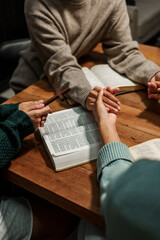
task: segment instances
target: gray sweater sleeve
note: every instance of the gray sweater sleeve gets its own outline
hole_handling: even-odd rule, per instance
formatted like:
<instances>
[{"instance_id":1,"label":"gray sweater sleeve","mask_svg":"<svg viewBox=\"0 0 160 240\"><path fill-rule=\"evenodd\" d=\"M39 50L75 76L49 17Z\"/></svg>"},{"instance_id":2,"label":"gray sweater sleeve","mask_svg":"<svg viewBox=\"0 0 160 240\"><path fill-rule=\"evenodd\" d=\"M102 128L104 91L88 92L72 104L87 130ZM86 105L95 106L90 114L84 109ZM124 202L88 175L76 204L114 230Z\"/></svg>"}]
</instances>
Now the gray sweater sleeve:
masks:
<instances>
[{"instance_id":1,"label":"gray sweater sleeve","mask_svg":"<svg viewBox=\"0 0 160 240\"><path fill-rule=\"evenodd\" d=\"M110 19L110 27L103 39L103 49L106 56L108 62L111 67L117 71L122 74L126 74L128 78L140 83L145 84L158 72L160 71L160 67L153 62L146 59L139 50L137 41L132 41L131 33L129 25L129 19L125 1L123 0L118 0L112 12Z\"/></svg>"},{"instance_id":2,"label":"gray sweater sleeve","mask_svg":"<svg viewBox=\"0 0 160 240\"><path fill-rule=\"evenodd\" d=\"M92 89L87 80L80 66L77 61L76 57L72 54L70 46L66 34L62 31L65 31L54 18L54 16L50 17L48 11L44 12L39 15L35 16L28 13L26 13L26 17L29 30L31 38L37 53L44 67L44 71L48 78L53 88L55 89L57 88L62 89L68 86L71 90L69 94L71 98L85 107L85 102L87 97L89 93Z\"/></svg>"}]
</instances>

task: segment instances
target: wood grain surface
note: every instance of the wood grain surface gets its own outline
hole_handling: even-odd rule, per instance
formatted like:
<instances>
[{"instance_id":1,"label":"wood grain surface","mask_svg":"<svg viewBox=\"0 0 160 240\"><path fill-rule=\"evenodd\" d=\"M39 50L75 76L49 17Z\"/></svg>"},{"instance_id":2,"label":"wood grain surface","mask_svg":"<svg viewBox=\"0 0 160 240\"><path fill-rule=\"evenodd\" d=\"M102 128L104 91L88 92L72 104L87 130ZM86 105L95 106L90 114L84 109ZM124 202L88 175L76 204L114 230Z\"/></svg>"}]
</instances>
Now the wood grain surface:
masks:
<instances>
[{"instance_id":1,"label":"wood grain surface","mask_svg":"<svg viewBox=\"0 0 160 240\"><path fill-rule=\"evenodd\" d=\"M97 181L96 168L96 161L70 169L61 172L55 173L51 164L50 160L41 140L38 135L32 134L23 140L21 149L17 157L11 161L9 168L3 171L3 177L23 188L73 213L78 216L98 225L99 226L104 227L104 221L99 212L99 186ZM159 118L160 106L158 101L154 100L149 100L147 97L147 90L143 90L138 92L130 93L118 96L118 97L121 102L121 111L118 113L117 128L123 143L131 146L156 137L160 137L160 123ZM4 103L15 103L21 101L26 101L43 99L45 101L53 96L53 90L46 79L42 79L35 84L27 88ZM79 63L83 66L88 66L89 68L94 65L100 63L104 63L105 61L100 43L89 55L80 59ZM149 59L160 65L160 48L144 45L140 45L141 52ZM62 102L58 99L50 105L54 112L62 109L69 108L68 104L64 101Z\"/></svg>"}]
</instances>

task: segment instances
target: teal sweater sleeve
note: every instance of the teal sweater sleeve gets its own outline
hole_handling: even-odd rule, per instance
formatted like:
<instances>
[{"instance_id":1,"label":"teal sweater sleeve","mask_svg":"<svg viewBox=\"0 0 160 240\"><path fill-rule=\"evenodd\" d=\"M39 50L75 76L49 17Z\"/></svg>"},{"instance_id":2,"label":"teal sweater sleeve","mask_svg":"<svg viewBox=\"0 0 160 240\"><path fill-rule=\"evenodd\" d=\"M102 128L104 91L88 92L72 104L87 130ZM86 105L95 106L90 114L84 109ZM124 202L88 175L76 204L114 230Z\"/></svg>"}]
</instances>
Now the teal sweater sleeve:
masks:
<instances>
[{"instance_id":1,"label":"teal sweater sleeve","mask_svg":"<svg viewBox=\"0 0 160 240\"><path fill-rule=\"evenodd\" d=\"M152 240L156 240L160 239L160 232L159 228L160 216L160 206L159 202L160 196L159 184L160 180L160 162L147 159L142 159L133 164L133 161L129 152L129 149L123 143L114 142L116 143L109 143L100 150L98 158L98 177L100 184L100 188L101 192L100 196L101 206L101 212L104 217L106 225L106 239L119 240L117 239L130 240L139 240L143 239Z\"/></svg>"},{"instance_id":2,"label":"teal sweater sleeve","mask_svg":"<svg viewBox=\"0 0 160 240\"><path fill-rule=\"evenodd\" d=\"M8 104L0 105L0 121L3 121L13 113L17 110L18 110L19 103L15 103L17 104Z\"/></svg>"},{"instance_id":3,"label":"teal sweater sleeve","mask_svg":"<svg viewBox=\"0 0 160 240\"><path fill-rule=\"evenodd\" d=\"M15 157L15 156L18 152L20 148L22 139L35 131L32 121L27 114L22 111L18 110L17 110L14 112L3 121L0 122L0 168L2 168L9 164L9 161ZM7 110L6 110L4 106L4 109L0 108L2 109L4 114L1 116L5 117L8 115L8 111L13 110L12 108Z\"/></svg>"},{"instance_id":4,"label":"teal sweater sleeve","mask_svg":"<svg viewBox=\"0 0 160 240\"><path fill-rule=\"evenodd\" d=\"M101 213L105 219L106 224L107 222L107 215L108 217L107 211L107 207L106 209L108 197L110 193L110 189L109 187L112 182L112 184L117 181L118 181L118 178L122 175L132 166L133 160L130 154L128 147L122 143L118 142L114 142L108 144L101 148L98 155L97 166L97 176L100 183L100 193Z\"/></svg>"}]
</instances>

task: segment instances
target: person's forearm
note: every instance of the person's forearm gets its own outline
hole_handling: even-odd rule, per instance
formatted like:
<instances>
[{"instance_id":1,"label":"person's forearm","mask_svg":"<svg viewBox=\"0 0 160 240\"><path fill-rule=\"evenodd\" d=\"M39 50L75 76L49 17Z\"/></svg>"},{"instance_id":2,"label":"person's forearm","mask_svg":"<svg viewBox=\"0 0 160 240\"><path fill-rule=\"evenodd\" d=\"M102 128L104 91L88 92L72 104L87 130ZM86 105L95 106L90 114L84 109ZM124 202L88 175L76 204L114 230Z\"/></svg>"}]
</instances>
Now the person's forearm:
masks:
<instances>
[{"instance_id":1,"label":"person's forearm","mask_svg":"<svg viewBox=\"0 0 160 240\"><path fill-rule=\"evenodd\" d=\"M70 87L69 95L73 100L79 103L86 108L85 101L89 93L92 89L83 72L76 58L72 53L70 45L65 41L65 37L62 32L61 33L54 23L53 19L48 19L48 23L46 20L46 16L42 14L42 17L34 16L29 10L25 13L30 35L30 36L36 51L44 68L45 73L51 85L54 89L58 88L62 90L67 87ZM45 33L51 37L47 39L46 38L45 43L43 37ZM62 19L60 18L59 20L62 24Z\"/></svg>"},{"instance_id":2,"label":"person's forearm","mask_svg":"<svg viewBox=\"0 0 160 240\"><path fill-rule=\"evenodd\" d=\"M34 127L32 122L28 115L26 114L22 111L17 110L7 118L4 122L0 122L0 168L2 168L8 165L11 159L13 159L18 152L20 148L22 139L28 135L34 132Z\"/></svg>"},{"instance_id":3,"label":"person's forearm","mask_svg":"<svg viewBox=\"0 0 160 240\"><path fill-rule=\"evenodd\" d=\"M122 74L126 74L127 77L134 81L142 84L146 84L156 72L160 71L160 67L156 64L146 59L143 54L139 51L139 47L137 41L132 41L130 29L129 22L128 14L125 2L126 1L120 0L116 2L116 6L113 11L110 18L110 38L108 38L108 32L105 34L103 42L103 49L108 63L113 69Z\"/></svg>"},{"instance_id":4,"label":"person's forearm","mask_svg":"<svg viewBox=\"0 0 160 240\"><path fill-rule=\"evenodd\" d=\"M99 151L97 163L97 177L99 181L100 185L100 197L101 209L101 213L104 217L107 224L108 217L107 219L108 213L108 209L109 201L112 201L112 194L111 188L112 190L112 184L114 184L118 181L119 177L123 175L132 165L133 164L133 160L129 151L128 147L122 143L118 142L114 142L106 145Z\"/></svg>"},{"instance_id":5,"label":"person's forearm","mask_svg":"<svg viewBox=\"0 0 160 240\"><path fill-rule=\"evenodd\" d=\"M105 120L107 119L104 119L99 122L99 127L101 135L102 141L103 141L103 145L107 144L111 142L120 142L120 139L116 129L116 125L112 123L109 123Z\"/></svg>"}]
</instances>

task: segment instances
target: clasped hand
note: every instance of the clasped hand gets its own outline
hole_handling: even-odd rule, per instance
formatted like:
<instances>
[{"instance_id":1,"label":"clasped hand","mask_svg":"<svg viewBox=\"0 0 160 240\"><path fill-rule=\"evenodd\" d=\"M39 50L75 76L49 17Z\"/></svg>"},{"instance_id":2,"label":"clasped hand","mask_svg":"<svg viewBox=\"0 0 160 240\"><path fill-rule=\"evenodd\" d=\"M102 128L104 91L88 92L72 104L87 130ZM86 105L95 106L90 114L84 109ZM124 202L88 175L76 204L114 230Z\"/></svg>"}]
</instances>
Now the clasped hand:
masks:
<instances>
[{"instance_id":1,"label":"clasped hand","mask_svg":"<svg viewBox=\"0 0 160 240\"><path fill-rule=\"evenodd\" d=\"M149 81L147 85L148 87L148 97L154 99L160 99L160 72L157 72L154 77L151 78L150 83Z\"/></svg>"},{"instance_id":2,"label":"clasped hand","mask_svg":"<svg viewBox=\"0 0 160 240\"><path fill-rule=\"evenodd\" d=\"M36 131L38 128L43 126L46 120L48 114L53 112L49 106L45 106L43 100L38 100L40 101L36 101L24 102L19 104L19 110L24 111L31 119L35 128Z\"/></svg>"},{"instance_id":3,"label":"clasped hand","mask_svg":"<svg viewBox=\"0 0 160 240\"><path fill-rule=\"evenodd\" d=\"M105 107L106 107L107 111L113 113L117 113L119 110L120 112L120 103L118 99L117 99L115 95L119 92L119 88L111 89L111 87L108 87L103 89L103 95L102 99ZM160 98L160 72L157 72L151 79L147 84L148 88L148 98L157 99L159 100ZM97 86L92 90L90 91L88 96L86 100L86 106L88 110L93 111L95 107L95 102L96 104L98 94L101 88Z\"/></svg>"},{"instance_id":4,"label":"clasped hand","mask_svg":"<svg viewBox=\"0 0 160 240\"><path fill-rule=\"evenodd\" d=\"M107 110L104 104L103 99L103 93L104 89L100 89L98 93L97 98L93 112L94 115L98 123L101 136L103 144L107 144L111 142L120 142L120 139L116 129L116 120L117 118L115 113L109 112Z\"/></svg>"},{"instance_id":5,"label":"clasped hand","mask_svg":"<svg viewBox=\"0 0 160 240\"><path fill-rule=\"evenodd\" d=\"M108 87L103 89L103 97L102 97L104 105L106 108L108 112L117 113L120 109L120 104L119 100L115 97L115 94L119 92L119 88L110 89L112 88L110 87ZM98 94L101 88L97 86L89 93L89 94L86 101L86 106L88 110L93 111L95 107L95 104L97 100Z\"/></svg>"}]
</instances>

